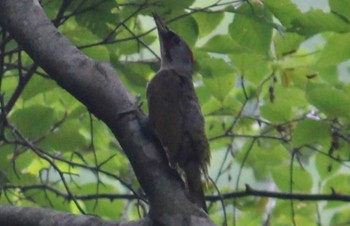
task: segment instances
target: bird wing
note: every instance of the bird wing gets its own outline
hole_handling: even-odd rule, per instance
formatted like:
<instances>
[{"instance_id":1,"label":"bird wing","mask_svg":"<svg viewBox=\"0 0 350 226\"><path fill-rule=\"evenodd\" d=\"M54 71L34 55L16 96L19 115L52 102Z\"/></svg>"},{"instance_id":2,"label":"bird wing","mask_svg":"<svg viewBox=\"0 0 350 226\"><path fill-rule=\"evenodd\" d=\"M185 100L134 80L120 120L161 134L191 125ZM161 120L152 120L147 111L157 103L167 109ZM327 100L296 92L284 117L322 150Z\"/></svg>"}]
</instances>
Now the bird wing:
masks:
<instances>
[{"instance_id":1,"label":"bird wing","mask_svg":"<svg viewBox=\"0 0 350 226\"><path fill-rule=\"evenodd\" d=\"M205 127L204 118L201 111L197 96L196 96L193 84L191 82L186 89L185 101L182 101L183 107L187 112L185 116L184 126L184 130L188 135L189 142L192 148L190 150L194 153L191 153L193 160L197 161L201 167L204 173L207 174L207 166L210 161L210 150L209 143L206 136L205 131Z\"/></svg>"},{"instance_id":2,"label":"bird wing","mask_svg":"<svg viewBox=\"0 0 350 226\"><path fill-rule=\"evenodd\" d=\"M179 158L179 153L183 132L183 118L181 114L182 87L181 80L175 72L171 70L163 70L158 72L150 82L147 89L147 96L149 108L149 120L160 140L166 152L171 166L174 167L178 164Z\"/></svg>"}]
</instances>

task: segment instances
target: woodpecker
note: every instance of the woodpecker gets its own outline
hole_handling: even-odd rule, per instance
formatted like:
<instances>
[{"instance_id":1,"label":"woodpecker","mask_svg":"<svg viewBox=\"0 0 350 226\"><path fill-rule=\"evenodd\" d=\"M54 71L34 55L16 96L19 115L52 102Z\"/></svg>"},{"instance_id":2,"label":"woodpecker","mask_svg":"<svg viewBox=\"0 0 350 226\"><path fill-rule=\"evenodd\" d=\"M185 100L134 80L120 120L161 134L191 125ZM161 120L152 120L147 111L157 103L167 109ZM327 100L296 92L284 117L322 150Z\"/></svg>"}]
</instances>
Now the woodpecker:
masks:
<instances>
[{"instance_id":1,"label":"woodpecker","mask_svg":"<svg viewBox=\"0 0 350 226\"><path fill-rule=\"evenodd\" d=\"M161 61L161 65L159 70L149 83L147 89L147 93L149 116L149 121L155 133L158 137L167 155L170 166L179 170L185 177L187 192L189 196L190 200L207 212L201 178L201 172L207 177L207 168L210 162L210 153L209 144L205 133L204 120L196 94L192 80L193 64L193 58L192 51L184 40L178 35L169 29L158 15L154 13L153 16L157 27L160 43Z\"/></svg>"}]
</instances>

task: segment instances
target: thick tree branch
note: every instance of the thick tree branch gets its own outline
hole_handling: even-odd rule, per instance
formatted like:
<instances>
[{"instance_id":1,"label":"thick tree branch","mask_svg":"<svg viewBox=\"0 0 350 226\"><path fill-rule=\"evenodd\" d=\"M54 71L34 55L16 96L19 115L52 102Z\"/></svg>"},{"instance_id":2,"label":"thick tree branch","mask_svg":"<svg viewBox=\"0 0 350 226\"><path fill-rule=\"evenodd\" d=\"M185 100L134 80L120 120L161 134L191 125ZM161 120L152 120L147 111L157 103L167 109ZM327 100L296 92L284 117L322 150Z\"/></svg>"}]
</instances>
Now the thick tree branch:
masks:
<instances>
[{"instance_id":1,"label":"thick tree branch","mask_svg":"<svg viewBox=\"0 0 350 226\"><path fill-rule=\"evenodd\" d=\"M79 216L62 212L42 208L30 207L24 207L2 206L0 209L0 225L23 226L23 225L30 226L50 226L48 225L63 226L71 225L78 226L97 226L95 225L104 226L150 226L150 222L147 219L139 221L131 222L124 222L106 221L94 216Z\"/></svg>"},{"instance_id":2,"label":"thick tree branch","mask_svg":"<svg viewBox=\"0 0 350 226\"><path fill-rule=\"evenodd\" d=\"M110 221L103 220L98 217L92 216L75 215L53 210L41 208L33 207L24 207L4 206L0 206L0 225L13 226L48 226L52 225L59 226L129 226L156 226L160 225L173 226L179 226L179 221L184 225L207 226L211 226L214 224L210 224L206 218L193 216L189 216L185 218L181 215L175 215L171 218L164 216L162 216L158 219L163 221L161 224L154 224L147 218L137 221L124 222Z\"/></svg>"},{"instance_id":3,"label":"thick tree branch","mask_svg":"<svg viewBox=\"0 0 350 226\"><path fill-rule=\"evenodd\" d=\"M32 58L38 64L63 88L84 104L97 117L106 123L115 135L130 160L136 175L150 202L151 211L153 219L162 215L193 215L205 217L205 213L199 209L189 201L184 192L183 185L176 172L169 167L161 148L146 131L145 117L138 108L135 100L122 84L114 70L109 64L94 61L83 54L63 36L46 16L37 0L24 0L20 1L2 0L0 4L0 23Z\"/></svg>"}]
</instances>

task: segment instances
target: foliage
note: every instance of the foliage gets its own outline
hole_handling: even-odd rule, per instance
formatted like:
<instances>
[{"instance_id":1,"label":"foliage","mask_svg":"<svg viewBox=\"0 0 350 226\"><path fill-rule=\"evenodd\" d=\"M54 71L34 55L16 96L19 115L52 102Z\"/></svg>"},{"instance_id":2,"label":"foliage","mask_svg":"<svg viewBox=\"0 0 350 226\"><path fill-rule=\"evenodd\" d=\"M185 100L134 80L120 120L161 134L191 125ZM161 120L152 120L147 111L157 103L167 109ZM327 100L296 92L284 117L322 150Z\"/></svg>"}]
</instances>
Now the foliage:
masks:
<instances>
[{"instance_id":1,"label":"foliage","mask_svg":"<svg viewBox=\"0 0 350 226\"><path fill-rule=\"evenodd\" d=\"M157 11L165 18L171 28L181 35L192 47L196 61L194 80L202 109L205 115L208 136L211 142L212 156L210 175L220 191L220 197L212 184L208 184L207 192L210 205L209 214L219 224L226 220L229 225L257 225L269 221L271 225L320 225L327 221L334 225L349 222L349 194L350 106L349 60L350 56L350 0L328 0L330 10L320 9L300 10L292 0L219 1L157 0L141 1L131 0L101 1L59 1L43 0L42 4L47 14L66 37L91 58L111 62L130 91L141 98L142 107L146 112L145 89L147 82L158 69L158 43L151 16L151 11ZM118 143L105 125L95 119L85 107L59 87L37 66L5 31L1 30L0 54L1 76L0 166L1 204L11 203L18 205L51 207L56 209L74 212L84 211L112 219L134 219L146 214L147 206L131 168ZM245 192L245 197L239 199L239 192ZM292 193L304 195L297 199ZM324 212L331 213L328 218Z\"/></svg>"}]
</instances>

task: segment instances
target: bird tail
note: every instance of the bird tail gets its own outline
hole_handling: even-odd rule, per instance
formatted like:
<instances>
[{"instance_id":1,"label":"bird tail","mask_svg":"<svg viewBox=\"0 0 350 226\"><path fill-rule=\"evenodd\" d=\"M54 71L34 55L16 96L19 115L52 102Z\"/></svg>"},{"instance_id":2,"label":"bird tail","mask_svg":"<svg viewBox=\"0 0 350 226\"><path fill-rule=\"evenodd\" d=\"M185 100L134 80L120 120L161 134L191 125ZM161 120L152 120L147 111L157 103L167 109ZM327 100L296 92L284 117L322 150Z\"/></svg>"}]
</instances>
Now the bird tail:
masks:
<instances>
[{"instance_id":1,"label":"bird tail","mask_svg":"<svg viewBox=\"0 0 350 226\"><path fill-rule=\"evenodd\" d=\"M201 171L200 164L194 161L190 161L185 164L185 165L183 169L185 171L186 181L186 182L188 189L189 194L192 200L193 201L206 212L207 212L207 207L205 201L205 197L202 183L201 178Z\"/></svg>"}]
</instances>

